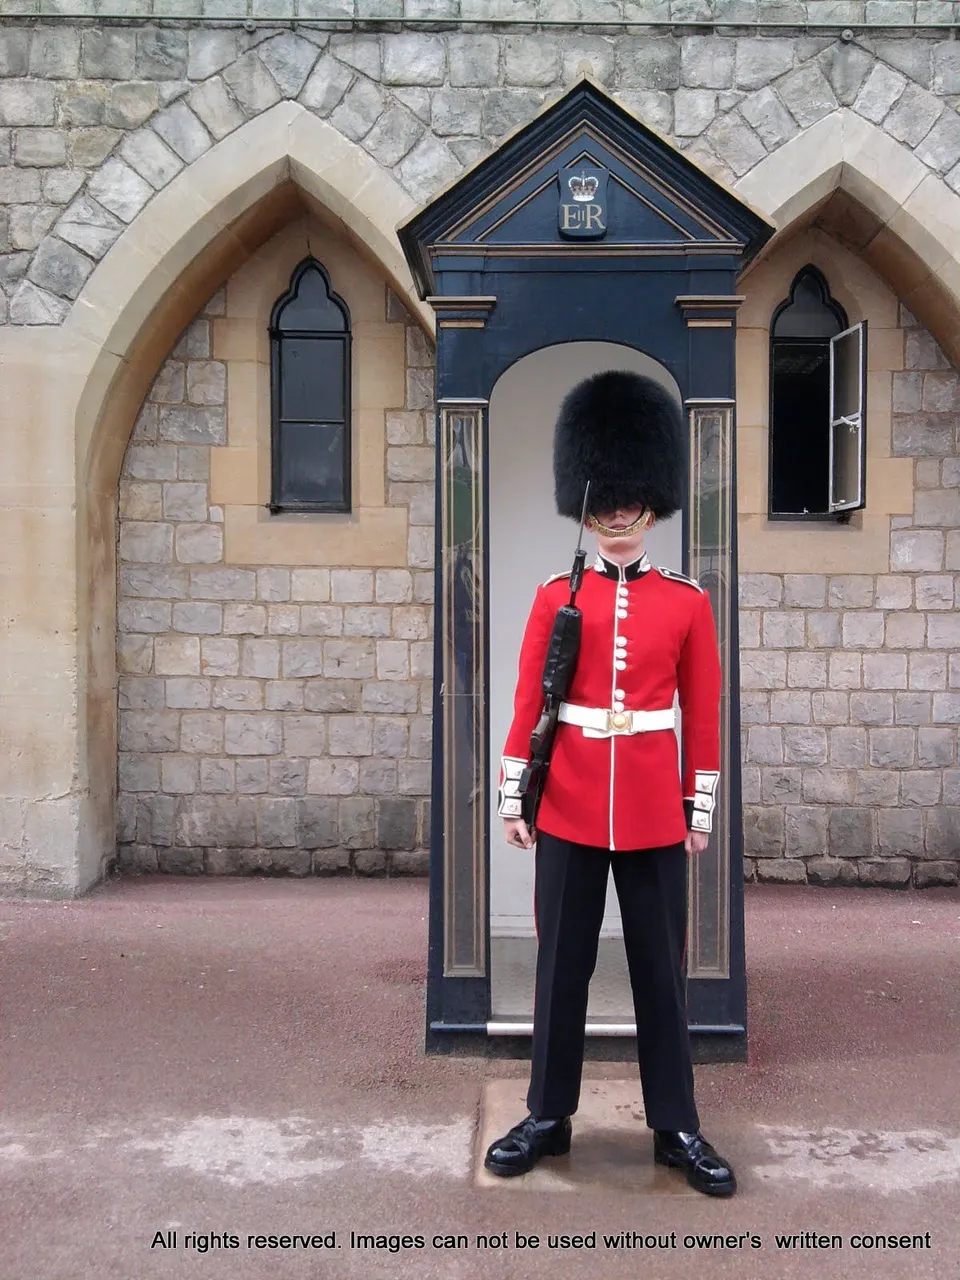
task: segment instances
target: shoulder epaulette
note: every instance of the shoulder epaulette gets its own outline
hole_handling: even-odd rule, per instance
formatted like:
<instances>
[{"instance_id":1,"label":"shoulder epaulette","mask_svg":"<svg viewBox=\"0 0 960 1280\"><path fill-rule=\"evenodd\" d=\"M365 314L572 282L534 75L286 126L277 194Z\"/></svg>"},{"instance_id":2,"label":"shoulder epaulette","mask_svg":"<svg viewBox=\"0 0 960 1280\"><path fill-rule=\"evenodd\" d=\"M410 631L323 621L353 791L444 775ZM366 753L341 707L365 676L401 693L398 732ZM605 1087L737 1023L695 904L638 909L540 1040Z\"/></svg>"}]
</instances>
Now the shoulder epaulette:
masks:
<instances>
[{"instance_id":1,"label":"shoulder epaulette","mask_svg":"<svg viewBox=\"0 0 960 1280\"><path fill-rule=\"evenodd\" d=\"M680 582L696 589L701 592L704 590L696 580L669 568L657 566L657 571L663 576L673 581Z\"/></svg>"},{"instance_id":2,"label":"shoulder epaulette","mask_svg":"<svg viewBox=\"0 0 960 1280\"><path fill-rule=\"evenodd\" d=\"M572 570L566 570L568 571L557 573L552 575L540 585L545 586L549 585L555 581L565 578L569 578Z\"/></svg>"}]
</instances>

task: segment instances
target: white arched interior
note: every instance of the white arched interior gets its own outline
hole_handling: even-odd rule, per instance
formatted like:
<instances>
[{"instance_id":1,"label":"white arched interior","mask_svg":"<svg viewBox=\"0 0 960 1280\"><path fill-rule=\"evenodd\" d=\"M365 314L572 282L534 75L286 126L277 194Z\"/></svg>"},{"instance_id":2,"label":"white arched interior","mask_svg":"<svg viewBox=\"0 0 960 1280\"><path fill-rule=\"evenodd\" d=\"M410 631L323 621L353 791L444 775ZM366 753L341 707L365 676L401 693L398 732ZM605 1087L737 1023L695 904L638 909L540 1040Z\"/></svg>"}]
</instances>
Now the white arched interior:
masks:
<instances>
[{"instance_id":1,"label":"white arched interior","mask_svg":"<svg viewBox=\"0 0 960 1280\"><path fill-rule=\"evenodd\" d=\"M649 356L626 346L601 342L577 342L540 348L511 366L498 380L491 395L489 413L489 599L490 621L489 690L490 759L495 772L511 721L518 657L527 616L539 582L572 566L577 536L576 524L555 514L552 466L553 430L563 396L584 378L604 370L625 369L657 379L680 401L680 391L670 372ZM491 975L493 1018L530 1018L532 1011L535 944L533 909L534 855L506 847L493 786L489 813L490 847ZM589 1017L631 1022L633 1016L618 907L611 879L596 975L591 990ZM644 543L654 563L683 570L681 516L676 516L653 529ZM595 539L587 532L584 539L590 565L595 554Z\"/></svg>"}]
</instances>

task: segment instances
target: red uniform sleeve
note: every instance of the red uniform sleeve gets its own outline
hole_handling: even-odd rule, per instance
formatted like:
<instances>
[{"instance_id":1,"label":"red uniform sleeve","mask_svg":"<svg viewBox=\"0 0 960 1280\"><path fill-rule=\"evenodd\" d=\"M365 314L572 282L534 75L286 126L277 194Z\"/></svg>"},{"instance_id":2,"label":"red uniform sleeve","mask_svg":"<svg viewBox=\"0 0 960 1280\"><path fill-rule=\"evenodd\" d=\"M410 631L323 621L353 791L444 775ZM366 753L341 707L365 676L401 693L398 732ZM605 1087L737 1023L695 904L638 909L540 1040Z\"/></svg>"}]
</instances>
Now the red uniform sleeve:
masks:
<instances>
[{"instance_id":1,"label":"red uniform sleeve","mask_svg":"<svg viewBox=\"0 0 960 1280\"><path fill-rule=\"evenodd\" d=\"M520 817L521 813L518 784L522 772L529 760L530 738L539 718L544 702L542 687L543 669L556 612L549 600L542 585L538 590L527 622L520 652L518 677L514 700L514 714L501 759L498 813L504 817Z\"/></svg>"},{"instance_id":2,"label":"red uniform sleeve","mask_svg":"<svg viewBox=\"0 0 960 1280\"><path fill-rule=\"evenodd\" d=\"M683 772L683 793L688 829L712 832L719 780L720 760L719 718L721 683L721 671L714 619L708 595L702 592L678 661L678 689L682 720Z\"/></svg>"}]
</instances>

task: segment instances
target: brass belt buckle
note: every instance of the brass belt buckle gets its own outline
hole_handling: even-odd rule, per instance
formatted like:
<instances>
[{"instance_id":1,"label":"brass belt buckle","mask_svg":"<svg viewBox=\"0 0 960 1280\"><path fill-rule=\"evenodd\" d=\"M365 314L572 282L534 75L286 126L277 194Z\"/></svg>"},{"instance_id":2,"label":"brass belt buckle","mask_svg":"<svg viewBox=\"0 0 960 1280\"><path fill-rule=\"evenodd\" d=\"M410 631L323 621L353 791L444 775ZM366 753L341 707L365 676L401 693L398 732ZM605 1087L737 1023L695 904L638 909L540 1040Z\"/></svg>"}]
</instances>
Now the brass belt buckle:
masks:
<instances>
[{"instance_id":1,"label":"brass belt buckle","mask_svg":"<svg viewBox=\"0 0 960 1280\"><path fill-rule=\"evenodd\" d=\"M606 713L606 727L608 732L613 733L620 733L625 731L630 727L631 721L631 713L627 712L613 711L608 710Z\"/></svg>"}]
</instances>

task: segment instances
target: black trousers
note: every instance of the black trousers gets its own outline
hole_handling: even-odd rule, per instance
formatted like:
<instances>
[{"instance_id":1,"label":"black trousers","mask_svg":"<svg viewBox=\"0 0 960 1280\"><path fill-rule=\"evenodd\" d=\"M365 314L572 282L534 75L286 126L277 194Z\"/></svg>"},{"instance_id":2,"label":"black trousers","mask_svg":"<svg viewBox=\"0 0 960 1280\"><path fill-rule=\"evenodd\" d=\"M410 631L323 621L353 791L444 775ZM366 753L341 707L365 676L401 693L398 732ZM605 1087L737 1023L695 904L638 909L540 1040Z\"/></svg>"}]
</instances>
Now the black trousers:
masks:
<instances>
[{"instance_id":1,"label":"black trousers","mask_svg":"<svg viewBox=\"0 0 960 1280\"><path fill-rule=\"evenodd\" d=\"M609 872L611 864L623 922L623 934L636 1016L638 1057L647 1126L654 1129L694 1132L699 1129L686 1010L685 974L687 857L682 844L655 849L617 852L581 845L541 833L536 852L535 901L538 941L531 1080L526 1102L532 1115L551 1118L574 1114L578 1105L582 1072L589 983L595 968Z\"/></svg>"}]
</instances>

